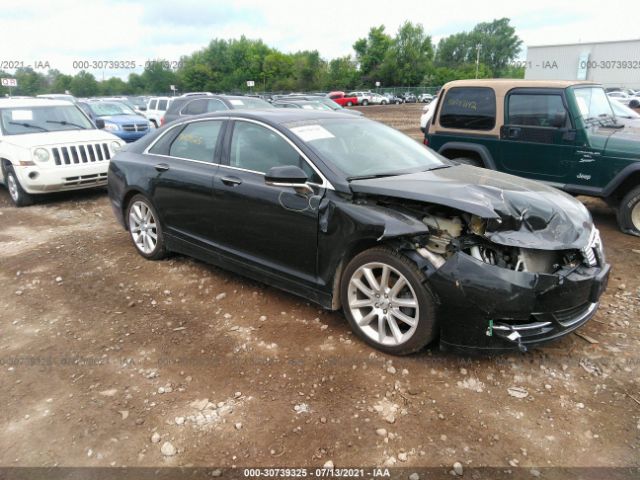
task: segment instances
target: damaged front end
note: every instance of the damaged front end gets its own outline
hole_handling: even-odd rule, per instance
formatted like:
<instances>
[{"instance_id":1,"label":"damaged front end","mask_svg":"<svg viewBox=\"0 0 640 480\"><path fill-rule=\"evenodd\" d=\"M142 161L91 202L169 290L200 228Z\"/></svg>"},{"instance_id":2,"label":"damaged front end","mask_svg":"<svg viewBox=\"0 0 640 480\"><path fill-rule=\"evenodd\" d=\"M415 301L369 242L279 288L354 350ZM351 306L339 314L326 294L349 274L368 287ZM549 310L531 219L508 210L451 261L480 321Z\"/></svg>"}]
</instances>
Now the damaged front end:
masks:
<instances>
[{"instance_id":1,"label":"damaged front end","mask_svg":"<svg viewBox=\"0 0 640 480\"><path fill-rule=\"evenodd\" d=\"M509 218L487 219L443 206L413 205L405 203L387 206L420 216L429 233L411 237L402 248L423 269L440 301L441 346L445 349L477 349L500 350L518 348L524 352L528 347L558 338L581 326L595 314L600 296L606 287L610 267L606 263L598 231L592 224L581 248L576 248L580 241L569 244L546 242L543 235L536 236L532 229ZM583 234L564 231L563 235L577 239ZM520 225L521 233L512 228L516 223Z\"/></svg>"}]
</instances>

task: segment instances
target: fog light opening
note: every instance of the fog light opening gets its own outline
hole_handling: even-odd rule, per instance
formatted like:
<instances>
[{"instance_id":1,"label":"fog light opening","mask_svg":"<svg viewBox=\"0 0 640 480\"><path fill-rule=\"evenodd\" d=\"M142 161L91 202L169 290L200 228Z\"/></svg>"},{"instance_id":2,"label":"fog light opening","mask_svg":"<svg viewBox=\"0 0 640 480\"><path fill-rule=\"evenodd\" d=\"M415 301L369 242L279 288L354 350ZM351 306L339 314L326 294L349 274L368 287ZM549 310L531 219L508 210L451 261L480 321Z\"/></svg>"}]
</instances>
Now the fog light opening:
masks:
<instances>
[{"instance_id":1,"label":"fog light opening","mask_svg":"<svg viewBox=\"0 0 640 480\"><path fill-rule=\"evenodd\" d=\"M39 173L37 171L33 171L29 173L28 176L30 179L35 180L37 177L38 179Z\"/></svg>"}]
</instances>

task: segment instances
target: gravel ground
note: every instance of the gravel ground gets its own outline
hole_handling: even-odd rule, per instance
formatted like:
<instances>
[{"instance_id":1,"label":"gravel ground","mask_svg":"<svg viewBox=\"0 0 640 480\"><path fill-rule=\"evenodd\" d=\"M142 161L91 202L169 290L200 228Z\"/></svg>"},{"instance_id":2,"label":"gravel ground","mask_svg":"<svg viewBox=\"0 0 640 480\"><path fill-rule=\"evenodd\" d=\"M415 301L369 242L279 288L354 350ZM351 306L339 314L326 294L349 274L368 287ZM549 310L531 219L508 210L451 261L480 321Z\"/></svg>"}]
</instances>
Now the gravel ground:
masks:
<instances>
[{"instance_id":1,"label":"gravel ground","mask_svg":"<svg viewBox=\"0 0 640 480\"><path fill-rule=\"evenodd\" d=\"M409 468L436 467L444 472L483 466L535 469L551 466L640 466L640 327L640 239L618 233L613 213L602 202L584 199L602 233L608 259L614 265L610 284L597 316L579 331L543 349L493 358L455 356L432 349L401 359L376 352L353 337L342 314L326 312L302 299L181 256L150 263L135 253L126 233L115 223L104 190L56 195L30 208L13 209L4 188L0 190L0 397L0 466L325 466L400 466ZM417 125L421 104L362 108L368 115L420 139Z\"/></svg>"}]
</instances>

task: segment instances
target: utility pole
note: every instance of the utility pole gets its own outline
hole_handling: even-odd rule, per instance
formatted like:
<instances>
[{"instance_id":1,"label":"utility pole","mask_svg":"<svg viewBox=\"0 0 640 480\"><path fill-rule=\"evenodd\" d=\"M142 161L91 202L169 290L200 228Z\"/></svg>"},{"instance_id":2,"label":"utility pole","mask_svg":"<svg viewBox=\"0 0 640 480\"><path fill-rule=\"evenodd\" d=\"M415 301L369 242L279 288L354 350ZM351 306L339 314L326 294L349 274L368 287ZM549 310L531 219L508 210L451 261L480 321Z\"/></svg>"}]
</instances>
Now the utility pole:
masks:
<instances>
[{"instance_id":1,"label":"utility pole","mask_svg":"<svg viewBox=\"0 0 640 480\"><path fill-rule=\"evenodd\" d=\"M479 42L476 46L477 51L476 66L476 71L475 78L478 79L479 69L480 51L482 46Z\"/></svg>"}]
</instances>

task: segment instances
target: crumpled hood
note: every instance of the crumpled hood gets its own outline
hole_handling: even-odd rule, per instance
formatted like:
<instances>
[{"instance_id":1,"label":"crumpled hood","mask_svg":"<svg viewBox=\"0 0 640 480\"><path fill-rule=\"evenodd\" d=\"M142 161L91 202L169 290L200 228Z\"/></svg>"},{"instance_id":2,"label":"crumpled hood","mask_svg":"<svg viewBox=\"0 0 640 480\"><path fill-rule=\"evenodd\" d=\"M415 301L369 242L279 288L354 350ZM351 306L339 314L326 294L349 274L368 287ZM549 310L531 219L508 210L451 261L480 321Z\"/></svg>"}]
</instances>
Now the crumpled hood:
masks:
<instances>
[{"instance_id":1,"label":"crumpled hood","mask_svg":"<svg viewBox=\"0 0 640 480\"><path fill-rule=\"evenodd\" d=\"M461 165L431 171L374 179L354 180L349 184L354 193L392 197L446 206L487 219L486 237L496 243L510 246L549 250L579 249L587 245L593 228L593 223L590 214L582 203L565 193L541 183L476 167Z\"/></svg>"}]
</instances>

